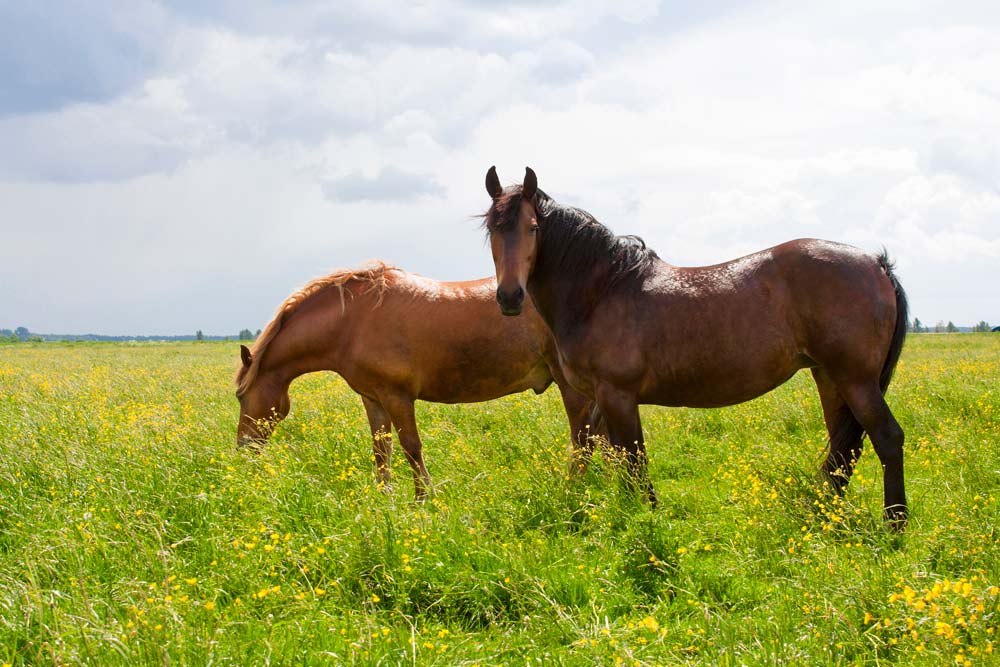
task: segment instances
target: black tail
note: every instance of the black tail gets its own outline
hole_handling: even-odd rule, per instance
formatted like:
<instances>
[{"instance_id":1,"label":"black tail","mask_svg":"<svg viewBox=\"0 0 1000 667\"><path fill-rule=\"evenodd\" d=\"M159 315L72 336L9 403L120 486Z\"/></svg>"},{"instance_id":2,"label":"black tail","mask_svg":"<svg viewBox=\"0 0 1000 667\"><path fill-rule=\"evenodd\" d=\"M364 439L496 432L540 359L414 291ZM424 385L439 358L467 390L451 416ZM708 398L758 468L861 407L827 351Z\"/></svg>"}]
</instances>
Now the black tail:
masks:
<instances>
[{"instance_id":1,"label":"black tail","mask_svg":"<svg viewBox=\"0 0 1000 667\"><path fill-rule=\"evenodd\" d=\"M908 314L908 305L906 295L904 290L894 273L894 265L884 248L878 257L878 262L893 286L896 298L896 320L894 332L886 358L879 379L881 391L885 393L888 387L901 354L907 330Z\"/></svg>"}]
</instances>

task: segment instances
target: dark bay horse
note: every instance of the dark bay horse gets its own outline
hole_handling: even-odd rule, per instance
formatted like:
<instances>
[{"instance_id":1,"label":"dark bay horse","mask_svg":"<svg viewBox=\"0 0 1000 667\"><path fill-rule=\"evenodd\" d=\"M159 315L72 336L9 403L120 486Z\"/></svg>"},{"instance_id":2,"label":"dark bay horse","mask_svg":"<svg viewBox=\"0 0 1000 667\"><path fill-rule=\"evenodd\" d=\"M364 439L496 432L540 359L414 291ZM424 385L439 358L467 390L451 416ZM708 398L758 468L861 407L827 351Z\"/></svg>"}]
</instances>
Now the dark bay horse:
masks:
<instances>
[{"instance_id":1,"label":"dark bay horse","mask_svg":"<svg viewBox=\"0 0 1000 667\"><path fill-rule=\"evenodd\" d=\"M883 466L885 516L893 527L902 528L907 516L903 467L903 432L883 398L899 357L906 333L907 301L886 254L870 255L850 246L813 239L795 240L712 267L675 267L663 261L637 237L618 237L583 210L558 204L538 189L535 174L529 167L522 185L503 189L492 167L485 180L492 203L484 217L498 280L496 299L504 315L520 315L528 294L555 337L564 377L577 389L594 398L604 418L612 446L624 449L639 483L654 506L655 496L647 471L638 404L716 408L749 400L780 386L801 368L810 368L817 385L830 441L823 469L838 493L847 486L866 431Z\"/></svg>"},{"instance_id":2,"label":"dark bay horse","mask_svg":"<svg viewBox=\"0 0 1000 667\"><path fill-rule=\"evenodd\" d=\"M388 486L392 446L391 431L394 426L414 475L416 498L424 498L430 485L414 415L414 400L448 403L479 402L530 389L541 394L554 380L560 389L570 424L573 451L586 444L587 420L591 417L592 401L569 386L561 374L552 338L545 324L529 304L522 319L503 318L494 301L496 282L492 277L466 282L437 282L379 262L367 268L338 272L312 281L284 301L251 350L241 345L242 364L235 377L240 408L237 438L240 446L263 441L290 410L289 384L301 374L322 370L338 372L361 397L370 423L378 480Z\"/></svg>"}]
</instances>

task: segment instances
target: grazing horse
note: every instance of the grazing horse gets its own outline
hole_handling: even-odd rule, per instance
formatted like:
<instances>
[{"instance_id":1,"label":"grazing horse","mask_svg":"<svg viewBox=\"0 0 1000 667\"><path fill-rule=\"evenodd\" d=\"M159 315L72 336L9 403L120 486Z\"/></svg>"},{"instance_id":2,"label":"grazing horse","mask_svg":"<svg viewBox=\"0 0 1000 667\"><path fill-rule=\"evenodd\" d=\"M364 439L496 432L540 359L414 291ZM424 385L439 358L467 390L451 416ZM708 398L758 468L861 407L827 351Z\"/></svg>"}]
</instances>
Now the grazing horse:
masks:
<instances>
[{"instance_id":1,"label":"grazing horse","mask_svg":"<svg viewBox=\"0 0 1000 667\"><path fill-rule=\"evenodd\" d=\"M241 345L242 364L236 376L240 413L237 436L239 446L262 442L290 409L288 386L297 376L314 371L336 371L362 399L371 428L377 477L387 488L390 479L391 431L394 426L414 475L416 498L424 498L430 486L414 415L415 399L443 403L465 403L489 400L529 389L541 394L554 380L560 388L570 424L573 451L586 445L587 423L592 411L592 401L568 385L560 372L553 340L544 323L529 305L519 321L500 316L494 302L497 282L492 277L466 282L438 282L380 263L362 269L341 271L312 281L284 301L251 350Z\"/></svg>"},{"instance_id":2,"label":"grazing horse","mask_svg":"<svg viewBox=\"0 0 1000 667\"><path fill-rule=\"evenodd\" d=\"M901 351L906 330L907 301L886 254L870 255L850 246L813 239L794 240L717 266L677 267L664 262L636 236L618 237L583 210L558 204L537 188L537 177L529 167L522 185L502 188L493 167L487 173L486 188L493 201L484 218L498 281L496 299L503 315L521 314L528 295L554 335L564 376L572 386L596 400L612 445L625 450L636 481L654 506L657 499L648 476L638 404L716 408L747 401L778 387L801 368L809 368L817 385L830 441L823 469L838 494L847 486L866 431L883 466L885 516L892 527L903 528L907 515L903 468L903 432L883 398Z\"/></svg>"}]
</instances>

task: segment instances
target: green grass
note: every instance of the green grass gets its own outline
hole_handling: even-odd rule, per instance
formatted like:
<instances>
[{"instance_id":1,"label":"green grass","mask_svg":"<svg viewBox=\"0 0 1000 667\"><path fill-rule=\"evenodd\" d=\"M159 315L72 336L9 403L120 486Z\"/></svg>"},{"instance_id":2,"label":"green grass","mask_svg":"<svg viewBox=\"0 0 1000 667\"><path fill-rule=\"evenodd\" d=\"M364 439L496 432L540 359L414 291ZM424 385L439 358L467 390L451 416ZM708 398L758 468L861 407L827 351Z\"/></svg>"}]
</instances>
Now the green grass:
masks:
<instances>
[{"instance_id":1,"label":"green grass","mask_svg":"<svg viewBox=\"0 0 1000 667\"><path fill-rule=\"evenodd\" d=\"M565 478L567 429L555 391L466 406L418 405L418 420L437 493L429 503L413 504L411 474L400 452L394 458L395 491L386 496L375 489L368 429L360 401L335 375L306 376L292 385L292 412L261 456L235 450L237 344L24 344L0 346L0 664L177 665L309 664L408 665L1000 665L994 654L1000 622L1000 508L1000 335L911 336L888 399L907 434L907 476L912 518L905 535L890 534L881 523L881 473L869 447L843 501L831 500L816 484L825 438L817 397L807 373L757 401L720 411L642 408L653 477L663 507L653 513L625 491L614 465L600 456L582 478Z\"/></svg>"}]
</instances>

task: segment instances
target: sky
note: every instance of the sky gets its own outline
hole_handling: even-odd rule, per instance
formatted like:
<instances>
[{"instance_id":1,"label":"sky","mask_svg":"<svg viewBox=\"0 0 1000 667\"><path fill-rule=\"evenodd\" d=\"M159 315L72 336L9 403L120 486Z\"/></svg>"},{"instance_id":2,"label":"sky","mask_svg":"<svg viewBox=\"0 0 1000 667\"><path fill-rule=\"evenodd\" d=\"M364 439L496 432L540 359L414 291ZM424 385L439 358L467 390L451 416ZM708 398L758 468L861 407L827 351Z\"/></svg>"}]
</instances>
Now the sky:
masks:
<instances>
[{"instance_id":1,"label":"sky","mask_svg":"<svg viewBox=\"0 0 1000 667\"><path fill-rule=\"evenodd\" d=\"M876 251L887 247L910 299L911 313L926 323L1000 321L1000 2L660 2L649 0L523 2L342 0L336 2L244 0L159 2L124 0L29 3L0 0L0 326L46 333L153 334L228 334L264 327L283 298L314 276L379 258L430 277L454 281L491 275L494 267L475 216L489 206L483 175L495 163L502 182L519 182L528 164L554 199L589 211L619 234L639 234L666 262L687 266L717 263L797 237L824 237Z\"/></svg>"}]
</instances>

